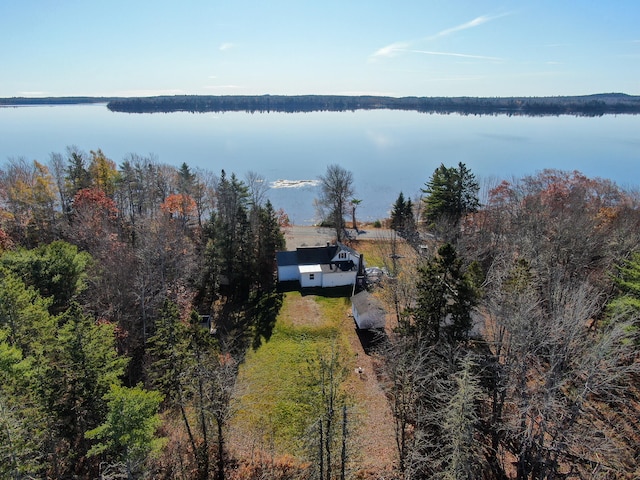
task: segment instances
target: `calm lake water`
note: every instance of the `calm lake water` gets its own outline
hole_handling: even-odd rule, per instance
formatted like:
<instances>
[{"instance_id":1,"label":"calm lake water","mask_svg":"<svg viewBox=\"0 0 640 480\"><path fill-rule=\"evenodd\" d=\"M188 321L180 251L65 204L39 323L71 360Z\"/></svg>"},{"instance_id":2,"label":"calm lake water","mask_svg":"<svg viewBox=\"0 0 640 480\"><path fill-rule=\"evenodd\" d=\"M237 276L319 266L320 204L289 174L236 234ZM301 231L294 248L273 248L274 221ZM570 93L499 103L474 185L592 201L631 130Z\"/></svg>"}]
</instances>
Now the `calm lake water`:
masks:
<instances>
[{"instance_id":1,"label":"calm lake water","mask_svg":"<svg viewBox=\"0 0 640 480\"><path fill-rule=\"evenodd\" d=\"M72 144L85 151L100 149L118 164L129 154L154 155L159 162L179 166L182 162L219 173L222 168L243 178L248 170L261 174L270 182L281 180L317 180L329 164L338 164L353 172L357 198L363 200L357 212L361 220L384 218L401 190L408 197L415 198L440 162L451 167L463 161L483 185L505 178L519 177L545 169L578 170L590 177L609 178L625 188L634 188L640 184L640 116L624 115L592 118L572 117L527 117L436 115L399 111L288 113L208 113L130 114L109 112L105 105L35 106L0 109L0 163L14 156L48 162L51 152L63 153ZM317 187L307 184L296 188L270 188L269 195L275 207L285 209L295 224L312 224L315 216L313 201L318 195Z\"/></svg>"}]
</instances>

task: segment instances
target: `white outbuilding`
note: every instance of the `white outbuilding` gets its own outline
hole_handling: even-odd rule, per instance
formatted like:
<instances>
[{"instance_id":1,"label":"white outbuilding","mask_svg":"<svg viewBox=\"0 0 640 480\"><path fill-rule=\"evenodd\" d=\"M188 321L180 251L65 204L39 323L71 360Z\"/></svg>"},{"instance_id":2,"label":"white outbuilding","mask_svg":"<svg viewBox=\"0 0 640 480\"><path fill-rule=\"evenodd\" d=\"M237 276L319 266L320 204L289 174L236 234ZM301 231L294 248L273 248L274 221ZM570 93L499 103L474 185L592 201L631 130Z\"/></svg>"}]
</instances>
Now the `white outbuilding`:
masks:
<instances>
[{"instance_id":1,"label":"white outbuilding","mask_svg":"<svg viewBox=\"0 0 640 480\"><path fill-rule=\"evenodd\" d=\"M352 305L352 313L358 329L381 329L385 327L386 319L386 311L380 302L372 295L366 291L361 291L351 297Z\"/></svg>"}]
</instances>

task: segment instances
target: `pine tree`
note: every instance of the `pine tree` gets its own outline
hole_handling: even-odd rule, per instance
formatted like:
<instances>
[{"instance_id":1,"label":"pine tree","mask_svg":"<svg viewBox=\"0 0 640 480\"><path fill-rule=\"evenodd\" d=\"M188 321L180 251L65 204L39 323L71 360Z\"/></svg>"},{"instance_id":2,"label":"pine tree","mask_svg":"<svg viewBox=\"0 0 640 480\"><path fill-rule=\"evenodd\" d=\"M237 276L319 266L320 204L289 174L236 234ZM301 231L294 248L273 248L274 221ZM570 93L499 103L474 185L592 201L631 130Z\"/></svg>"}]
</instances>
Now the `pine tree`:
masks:
<instances>
[{"instance_id":1,"label":"pine tree","mask_svg":"<svg viewBox=\"0 0 640 480\"><path fill-rule=\"evenodd\" d=\"M444 459L445 468L442 477L447 480L474 480L482 477L480 444L477 435L480 419L477 409L482 393L478 381L474 376L473 369L475 365L468 355L463 359L460 371L455 376L457 387L456 392L450 400L446 408L443 429L444 448L445 452Z\"/></svg>"},{"instance_id":2,"label":"pine tree","mask_svg":"<svg viewBox=\"0 0 640 480\"><path fill-rule=\"evenodd\" d=\"M164 439L156 437L156 431L162 422L158 410L163 397L159 392L146 390L139 386L130 388L113 385L104 398L108 403L108 411L105 422L85 434L87 438L99 440L88 452L87 457L102 454L112 462L121 462L124 466L125 473L127 479L135 479L142 465L148 456L158 453L164 444Z\"/></svg>"},{"instance_id":3,"label":"pine tree","mask_svg":"<svg viewBox=\"0 0 640 480\"><path fill-rule=\"evenodd\" d=\"M42 478L41 473L45 464L42 453L44 449L44 439L48 426L45 420L45 412L34 405L33 395L28 387L32 358L23 358L22 353L19 348L11 345L7 340L6 332L0 326L0 478L14 479L31 478Z\"/></svg>"},{"instance_id":4,"label":"pine tree","mask_svg":"<svg viewBox=\"0 0 640 480\"><path fill-rule=\"evenodd\" d=\"M476 294L467 275L463 270L461 261L458 257L454 247L450 244L445 244L439 248L436 258L430 260L419 272L417 307L412 311L414 323L410 328L415 329L432 343L438 343L442 338L441 334L445 333L445 340L449 342L457 342L467 338L472 326L471 313L477 301Z\"/></svg>"},{"instance_id":5,"label":"pine tree","mask_svg":"<svg viewBox=\"0 0 640 480\"><path fill-rule=\"evenodd\" d=\"M442 164L435 170L430 180L426 183L426 187L421 191L426 195L423 200L425 204L424 218L430 227L434 227L442 223L457 226L461 218L469 213L475 212L479 206L478 194L479 188L474 176L463 163L459 163L458 168L446 167Z\"/></svg>"},{"instance_id":6,"label":"pine tree","mask_svg":"<svg viewBox=\"0 0 640 480\"><path fill-rule=\"evenodd\" d=\"M401 232L404 230L406 211L406 204L403 192L400 192L398 197L392 208L390 220L391 220L390 225L391 229Z\"/></svg>"},{"instance_id":7,"label":"pine tree","mask_svg":"<svg viewBox=\"0 0 640 480\"><path fill-rule=\"evenodd\" d=\"M621 294L609 303L608 307L611 317L617 316L621 318L630 319L634 320L634 331L629 333L637 334L640 330L640 253L635 253L629 259L622 262L617 269L617 274L613 279L616 285L620 290Z\"/></svg>"},{"instance_id":8,"label":"pine tree","mask_svg":"<svg viewBox=\"0 0 640 480\"><path fill-rule=\"evenodd\" d=\"M274 287L276 266L275 257L276 252L284 249L285 245L285 240L281 230L274 210L270 201L267 201L264 207L260 207L259 212L259 228L256 240L256 247L257 279L262 289L269 290Z\"/></svg>"},{"instance_id":9,"label":"pine tree","mask_svg":"<svg viewBox=\"0 0 640 480\"><path fill-rule=\"evenodd\" d=\"M52 303L50 309L51 313L59 313L65 310L76 296L85 289L87 276L86 269L92 258L85 252L80 252L77 247L63 241L56 241L31 250L21 249L7 252L2 256L1 263L16 274L22 277L27 285L33 287L44 297L52 297Z\"/></svg>"},{"instance_id":10,"label":"pine tree","mask_svg":"<svg viewBox=\"0 0 640 480\"><path fill-rule=\"evenodd\" d=\"M52 300L43 298L35 289L27 287L20 277L8 269L0 266L0 332L4 332L8 344L19 349L25 357L41 350L46 342L51 342L55 334L57 326L56 318L49 314L49 310Z\"/></svg>"}]
</instances>

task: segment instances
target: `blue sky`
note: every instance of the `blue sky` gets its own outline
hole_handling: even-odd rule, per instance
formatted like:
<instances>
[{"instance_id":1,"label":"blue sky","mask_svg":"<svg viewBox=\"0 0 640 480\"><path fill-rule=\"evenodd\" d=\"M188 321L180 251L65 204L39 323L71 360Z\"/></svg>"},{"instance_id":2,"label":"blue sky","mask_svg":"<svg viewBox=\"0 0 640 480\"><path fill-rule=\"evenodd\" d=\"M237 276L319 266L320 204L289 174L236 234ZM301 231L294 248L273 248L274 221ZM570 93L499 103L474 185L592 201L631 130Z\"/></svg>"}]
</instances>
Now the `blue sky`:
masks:
<instances>
[{"instance_id":1,"label":"blue sky","mask_svg":"<svg viewBox=\"0 0 640 480\"><path fill-rule=\"evenodd\" d=\"M374 94L398 96L525 96L574 95L608 92L640 93L640 0L615 0L459 1L269 0L154 0L1 0L0 5L0 97L85 95L98 96L125 96L175 94Z\"/></svg>"}]
</instances>

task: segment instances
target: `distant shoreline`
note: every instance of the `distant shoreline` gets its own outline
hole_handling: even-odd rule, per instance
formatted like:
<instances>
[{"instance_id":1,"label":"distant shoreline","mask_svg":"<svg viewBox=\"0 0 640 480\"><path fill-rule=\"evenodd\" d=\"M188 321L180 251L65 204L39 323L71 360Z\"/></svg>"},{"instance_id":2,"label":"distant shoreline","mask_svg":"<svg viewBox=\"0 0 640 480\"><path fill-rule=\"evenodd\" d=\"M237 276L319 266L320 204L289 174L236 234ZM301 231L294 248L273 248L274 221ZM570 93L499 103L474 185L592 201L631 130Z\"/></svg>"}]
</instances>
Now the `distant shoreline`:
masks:
<instances>
[{"instance_id":1,"label":"distant shoreline","mask_svg":"<svg viewBox=\"0 0 640 480\"><path fill-rule=\"evenodd\" d=\"M59 105L72 105L105 103L110 111L127 113L218 112L242 112L257 113L280 112L295 113L299 112L377 110L381 109L414 111L424 113L478 115L543 116L573 115L578 116L599 116L613 114L640 114L640 97L619 93L577 96L533 97L394 97L372 96L308 95L240 95L218 96L188 95L144 97L54 97L32 98L22 97L0 98L0 106Z\"/></svg>"}]
</instances>

